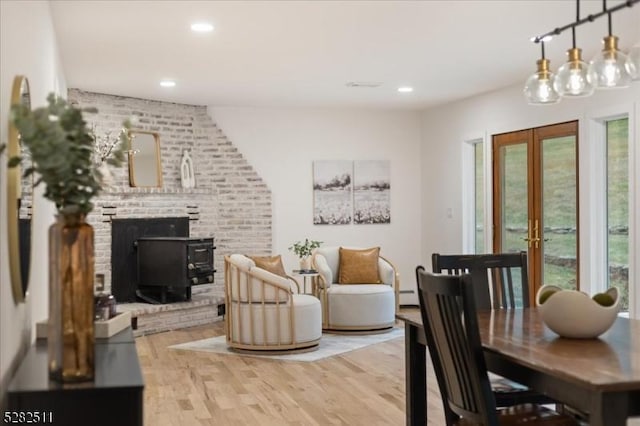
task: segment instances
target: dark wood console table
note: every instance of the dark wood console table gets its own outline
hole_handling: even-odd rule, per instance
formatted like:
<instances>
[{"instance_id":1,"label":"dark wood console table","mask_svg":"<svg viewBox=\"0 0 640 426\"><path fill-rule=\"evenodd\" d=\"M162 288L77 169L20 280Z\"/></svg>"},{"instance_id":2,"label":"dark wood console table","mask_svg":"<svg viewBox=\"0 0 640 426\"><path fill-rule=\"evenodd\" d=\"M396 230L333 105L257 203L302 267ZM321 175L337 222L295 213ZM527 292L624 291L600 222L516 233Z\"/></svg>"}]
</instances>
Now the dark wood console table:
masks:
<instances>
[{"instance_id":1,"label":"dark wood console table","mask_svg":"<svg viewBox=\"0 0 640 426\"><path fill-rule=\"evenodd\" d=\"M38 340L30 348L9 385L8 392L8 412L52 413L53 421L45 424L70 426L81 425L109 426L116 425L143 426L143 395L144 383L131 328L129 327L108 339L96 339L95 350L95 381L75 384L62 384L49 380L47 365L47 349L46 340Z\"/></svg>"}]
</instances>

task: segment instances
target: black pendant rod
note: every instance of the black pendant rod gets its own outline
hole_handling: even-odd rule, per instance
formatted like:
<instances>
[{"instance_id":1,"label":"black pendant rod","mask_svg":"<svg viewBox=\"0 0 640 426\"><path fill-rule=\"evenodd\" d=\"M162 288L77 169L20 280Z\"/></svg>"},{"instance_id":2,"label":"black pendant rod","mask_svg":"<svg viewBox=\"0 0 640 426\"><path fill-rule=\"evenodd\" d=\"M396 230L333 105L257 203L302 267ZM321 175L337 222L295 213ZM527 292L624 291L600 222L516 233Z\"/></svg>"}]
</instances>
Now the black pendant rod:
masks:
<instances>
[{"instance_id":1,"label":"black pendant rod","mask_svg":"<svg viewBox=\"0 0 640 426\"><path fill-rule=\"evenodd\" d=\"M591 14L584 18L578 20L574 22L555 29L544 34L534 37L532 42L539 43L546 37L558 35L564 31L571 28L572 29L583 24L587 22L592 22L597 19L605 15L609 15L609 17L613 13L625 8L631 7L635 4L640 2L640 0L628 0L623 3L608 9L604 8L604 10L600 12L595 14Z\"/></svg>"},{"instance_id":2,"label":"black pendant rod","mask_svg":"<svg viewBox=\"0 0 640 426\"><path fill-rule=\"evenodd\" d=\"M576 46L576 29L577 28L573 27L571 28L572 32L572 46L575 50ZM576 0L576 22L580 20L580 0ZM605 8L606 10L606 5Z\"/></svg>"}]
</instances>

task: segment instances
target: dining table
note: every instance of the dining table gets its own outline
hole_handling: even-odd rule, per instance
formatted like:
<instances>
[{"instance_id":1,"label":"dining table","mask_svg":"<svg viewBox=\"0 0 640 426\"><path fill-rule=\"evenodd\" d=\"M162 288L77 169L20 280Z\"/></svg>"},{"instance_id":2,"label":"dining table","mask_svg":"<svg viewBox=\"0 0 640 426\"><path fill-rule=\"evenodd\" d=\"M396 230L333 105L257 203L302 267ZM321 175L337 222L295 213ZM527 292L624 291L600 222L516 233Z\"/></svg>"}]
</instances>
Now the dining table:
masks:
<instances>
[{"instance_id":1,"label":"dining table","mask_svg":"<svg viewBox=\"0 0 640 426\"><path fill-rule=\"evenodd\" d=\"M625 426L628 418L640 415L640 321L619 316L609 330L596 339L572 339L560 337L544 325L540 311L535 308L478 311L478 324L487 367L489 371L525 385L587 415L590 426ZM427 425L427 346L420 310L399 312L396 317L405 323L406 425Z\"/></svg>"}]
</instances>

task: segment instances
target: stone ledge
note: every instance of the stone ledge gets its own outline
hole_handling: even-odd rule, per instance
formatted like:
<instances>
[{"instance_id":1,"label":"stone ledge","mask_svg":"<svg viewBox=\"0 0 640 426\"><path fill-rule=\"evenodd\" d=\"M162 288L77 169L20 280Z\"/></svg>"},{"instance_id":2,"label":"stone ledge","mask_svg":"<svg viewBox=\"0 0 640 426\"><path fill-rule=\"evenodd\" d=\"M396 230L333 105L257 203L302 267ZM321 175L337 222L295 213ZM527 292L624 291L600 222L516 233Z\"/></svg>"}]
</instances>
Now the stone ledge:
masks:
<instances>
[{"instance_id":1,"label":"stone ledge","mask_svg":"<svg viewBox=\"0 0 640 426\"><path fill-rule=\"evenodd\" d=\"M133 332L134 337L191 327L200 325L211 324L218 321L222 321L223 317L217 315L217 305L207 305L183 310L163 311L148 315L137 316L137 327Z\"/></svg>"},{"instance_id":2,"label":"stone ledge","mask_svg":"<svg viewBox=\"0 0 640 426\"><path fill-rule=\"evenodd\" d=\"M224 304L224 295L213 292L192 294L192 301L166 304L128 303L117 304L117 311L122 312L130 312L134 323L137 327L133 331L134 337L211 323L221 320L223 317L218 315L218 305Z\"/></svg>"},{"instance_id":3,"label":"stone ledge","mask_svg":"<svg viewBox=\"0 0 640 426\"><path fill-rule=\"evenodd\" d=\"M215 190L210 188L172 188L168 187L156 188L136 187L119 186L105 188L101 193L103 195L124 195L128 194L145 195L168 194L211 194L215 192Z\"/></svg>"}]
</instances>

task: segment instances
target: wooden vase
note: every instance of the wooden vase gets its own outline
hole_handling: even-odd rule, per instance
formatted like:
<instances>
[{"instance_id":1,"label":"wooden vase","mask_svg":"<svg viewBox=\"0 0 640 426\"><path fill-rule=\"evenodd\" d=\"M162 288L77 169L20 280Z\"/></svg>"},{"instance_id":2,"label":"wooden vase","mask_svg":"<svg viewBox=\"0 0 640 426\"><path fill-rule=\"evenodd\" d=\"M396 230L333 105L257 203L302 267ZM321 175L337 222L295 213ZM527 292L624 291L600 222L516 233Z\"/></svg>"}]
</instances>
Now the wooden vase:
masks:
<instances>
[{"instance_id":1,"label":"wooden vase","mask_svg":"<svg viewBox=\"0 0 640 426\"><path fill-rule=\"evenodd\" d=\"M94 292L93 288L94 272L94 232L92 226L86 223L84 214L57 215L57 221L49 228L49 304L48 349L49 370L50 378L60 382L76 382L92 380L94 376Z\"/></svg>"}]
</instances>

